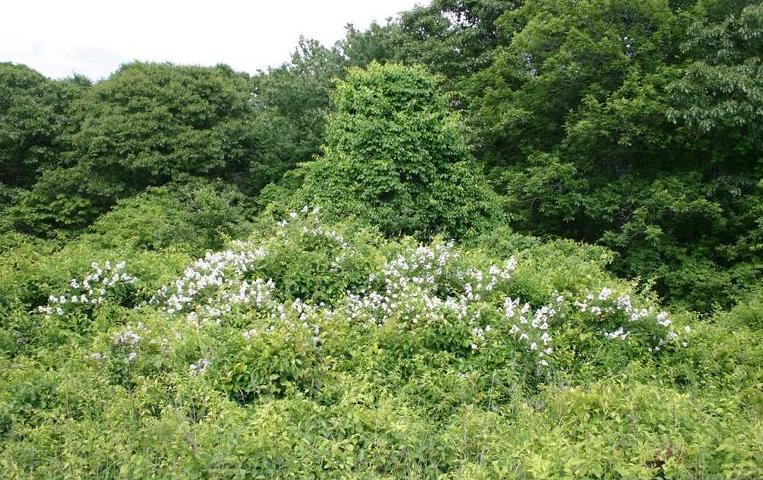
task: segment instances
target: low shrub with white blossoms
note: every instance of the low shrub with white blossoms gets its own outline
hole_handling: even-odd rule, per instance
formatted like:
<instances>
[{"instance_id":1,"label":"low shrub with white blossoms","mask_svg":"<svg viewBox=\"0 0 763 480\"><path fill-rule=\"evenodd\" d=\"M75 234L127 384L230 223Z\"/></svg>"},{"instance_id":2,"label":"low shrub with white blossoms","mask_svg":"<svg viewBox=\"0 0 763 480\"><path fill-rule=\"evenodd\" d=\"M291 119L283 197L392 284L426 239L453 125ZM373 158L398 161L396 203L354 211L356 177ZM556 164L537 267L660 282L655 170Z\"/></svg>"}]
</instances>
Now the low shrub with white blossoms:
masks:
<instances>
[{"instance_id":1,"label":"low shrub with white blossoms","mask_svg":"<svg viewBox=\"0 0 763 480\"><path fill-rule=\"evenodd\" d=\"M448 335L455 336L450 343L472 351L479 351L487 342L513 338L528 356L535 359L540 366L548 365L546 358L553 352L550 325L558 310L553 303L535 308L507 294L517 261L512 257L501 264L476 265L473 260L462 256L452 243L436 242L431 245L408 246L387 261L379 271L370 275L362 288L348 292L331 307L322 304L314 305L299 299L278 301L283 294L273 279L260 277L258 264L269 261L269 253L263 245L256 242L235 242L231 249L206 255L189 266L177 280L159 290L150 302L171 316L182 316L194 326L222 325L227 315L247 311L258 312L259 324L241 332L244 338L267 334L276 326L286 323L311 331L314 345L320 345L319 317L345 318L369 328L379 328L392 321L411 331L428 329L436 331L446 325L451 325ZM304 209L278 222L276 232L283 242L295 241L293 235L327 239L337 255L332 267L339 264L344 256L353 255L353 248L340 234L321 225L314 210Z\"/></svg>"},{"instance_id":2,"label":"low shrub with white blossoms","mask_svg":"<svg viewBox=\"0 0 763 480\"><path fill-rule=\"evenodd\" d=\"M144 342L148 332L144 324L139 322L132 326L128 326L112 336L112 350L115 356L119 358L126 364L133 364L137 358L141 346Z\"/></svg>"},{"instance_id":3,"label":"low shrub with white blossoms","mask_svg":"<svg viewBox=\"0 0 763 480\"><path fill-rule=\"evenodd\" d=\"M549 367L553 356L555 323L573 313L585 329L593 329L610 342L639 337L655 352L667 345L680 341L667 315L639 305L626 293L615 294L611 288L605 288L578 301L568 301L556 294L544 305L533 305L512 295L512 279L518 263L514 257L498 264L490 264L482 257L468 257L449 242L436 241L430 245L403 244L383 263L376 263L370 274L352 289L333 297L330 305L290 298L291 294L264 272L283 272L280 267L299 257L302 248L320 250L325 269L348 268L342 261L362 255L340 233L322 226L315 210L303 209L278 222L272 236L261 241L233 242L228 250L208 253L188 266L176 280L158 290L150 302L171 319L181 320L192 329L241 328L237 342L227 354L250 345L269 345L273 342L297 342L292 346L305 352L323 348L321 325L327 319L349 321L367 330L390 328L423 339L427 348L446 349L461 355L478 355L487 347L496 346L515 350L539 368ZM137 356L140 333L127 329L113 339L128 364ZM193 375L206 372L210 368L238 368L227 359L205 357L188 365Z\"/></svg>"},{"instance_id":4,"label":"low shrub with white blossoms","mask_svg":"<svg viewBox=\"0 0 763 480\"><path fill-rule=\"evenodd\" d=\"M210 252L187 267L181 276L159 290L149 302L170 317L183 319L194 328L227 327L226 319L235 317L237 325L242 322L242 316L248 316L245 322L251 322L241 333L241 339L252 340L255 336L268 335L278 327L301 330L300 335L310 339L312 348L320 343L320 326L313 322L313 317L319 309L325 310L324 305L313 305L298 298L282 300L284 293L279 291L273 279L263 277L262 264L266 259L271 259L264 245L258 242L240 241L233 243L229 249L218 252ZM323 228L316 220L317 211L305 209L301 212L294 212L286 219L277 223L276 232L277 241L287 243L293 239L288 238L287 234L311 238L324 238L337 247L339 254L349 247L340 235L334 231ZM194 374L203 372L210 365L209 360L190 368Z\"/></svg>"},{"instance_id":5,"label":"low shrub with white blossoms","mask_svg":"<svg viewBox=\"0 0 763 480\"><path fill-rule=\"evenodd\" d=\"M587 315L602 336L610 340L615 340L625 341L634 337L645 342L648 346L649 351L658 352L666 346L679 344L685 347L688 345L686 338L675 329L668 313L663 311L656 311L652 308L639 306L636 300L627 293L616 293L612 288L604 287L599 292L589 292L582 300L573 302L571 307L576 311ZM682 333L687 334L691 331L690 327L685 326Z\"/></svg>"},{"instance_id":6,"label":"low shrub with white blossoms","mask_svg":"<svg viewBox=\"0 0 763 480\"><path fill-rule=\"evenodd\" d=\"M506 292L517 262L512 256L502 265L490 265L480 269L463 259L452 243L436 243L430 246L419 246L397 256L387 263L380 275L374 275L369 280L369 290L356 294L347 293L347 316L356 321L364 321L374 325L383 325L392 319L408 325L411 330L445 324L454 321L464 326L471 336L468 345L471 350L478 351L487 341L499 340L506 334L516 339L529 355L535 358L540 366L548 366L545 357L552 353L550 323L557 311L551 304L534 309L527 303L520 304L520 300L508 297Z\"/></svg>"},{"instance_id":7,"label":"low shrub with white blossoms","mask_svg":"<svg viewBox=\"0 0 763 480\"><path fill-rule=\"evenodd\" d=\"M546 357L553 352L552 343L552 338L549 331L550 323L557 313L553 305L545 305L533 311L527 302L520 307L520 301L516 299L506 298L503 305L503 313L506 319L513 324L508 332L515 335L529 346L530 351L537 353L538 361L541 366L549 366ZM555 302L560 303L564 300L560 297L556 297Z\"/></svg>"},{"instance_id":8,"label":"low shrub with white blossoms","mask_svg":"<svg viewBox=\"0 0 763 480\"><path fill-rule=\"evenodd\" d=\"M272 278L263 273L265 257L273 261L274 252L267 250L267 242L238 241L233 243L229 249L218 252L210 252L186 268L182 275L170 284L160 288L149 303L160 307L162 311L172 315L183 314L190 321L200 326L211 323L219 324L228 313L244 310L258 310L274 318L285 317L284 310L291 307L276 299L277 288ZM347 241L337 231L323 227L318 218L318 210L305 207L299 212L291 212L286 219L277 222L273 238L268 240L284 246L298 239L303 243L307 240L325 240L336 253L331 264L331 270L340 268L346 252L350 247Z\"/></svg>"},{"instance_id":9,"label":"low shrub with white blossoms","mask_svg":"<svg viewBox=\"0 0 763 480\"><path fill-rule=\"evenodd\" d=\"M264 249L245 242L234 242L233 248L219 252L210 252L187 267L181 276L169 285L162 287L148 303L159 306L167 314L184 314L189 320L199 324L214 322L218 323L223 315L232 311L233 306L247 304L255 307L272 306L272 294L274 287L272 281L265 281L261 279L247 280L248 273L253 270L257 262L265 256Z\"/></svg>"},{"instance_id":10,"label":"low shrub with white blossoms","mask_svg":"<svg viewBox=\"0 0 763 480\"><path fill-rule=\"evenodd\" d=\"M277 222L278 229L277 235L288 242L288 226L295 223L300 225L299 231L303 235L316 238L323 238L336 243L342 249L347 249L351 247L342 235L335 230L325 228L320 221L319 214L320 210L318 207L312 208L305 206L298 212L293 211L289 213L288 217Z\"/></svg>"},{"instance_id":11,"label":"low shrub with white blossoms","mask_svg":"<svg viewBox=\"0 0 763 480\"><path fill-rule=\"evenodd\" d=\"M189 367L190 373L193 375L197 375L205 373L210 364L209 360L205 358L201 358L196 362L192 363Z\"/></svg>"},{"instance_id":12,"label":"low shrub with white blossoms","mask_svg":"<svg viewBox=\"0 0 763 480\"><path fill-rule=\"evenodd\" d=\"M123 290L125 286L134 284L137 279L126 271L126 262L122 261L114 263L106 260L103 264L93 261L91 265L91 271L81 279L72 278L69 283L70 291L64 294L50 295L46 305L38 307L37 311L49 318L53 316L62 316L73 309L82 306L92 306L99 305L111 296Z\"/></svg>"},{"instance_id":13,"label":"low shrub with white blossoms","mask_svg":"<svg viewBox=\"0 0 763 480\"><path fill-rule=\"evenodd\" d=\"M464 266L459 252L455 250L452 243L436 243L430 246L418 246L406 253L398 255L387 263L380 274L370 275L367 288L358 294L348 294L351 318L372 318L377 324L383 324L391 314L398 316L410 314L410 322L414 324L427 317L435 322L443 311L452 312L458 320L467 319L469 307L498 293L499 287L508 282L516 266L515 258L511 258L502 266L491 265L485 270L470 266ZM415 300L420 300L421 305L416 304Z\"/></svg>"}]
</instances>

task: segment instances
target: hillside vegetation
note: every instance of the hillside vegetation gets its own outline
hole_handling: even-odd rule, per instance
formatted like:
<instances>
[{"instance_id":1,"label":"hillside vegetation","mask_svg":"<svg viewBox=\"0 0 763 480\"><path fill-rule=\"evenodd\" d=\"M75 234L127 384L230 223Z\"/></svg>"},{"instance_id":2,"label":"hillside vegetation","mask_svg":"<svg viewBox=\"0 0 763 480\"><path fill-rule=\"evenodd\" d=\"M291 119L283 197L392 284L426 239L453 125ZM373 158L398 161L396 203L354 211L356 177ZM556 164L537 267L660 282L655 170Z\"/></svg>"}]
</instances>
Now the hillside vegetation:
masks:
<instances>
[{"instance_id":1,"label":"hillside vegetation","mask_svg":"<svg viewBox=\"0 0 763 480\"><path fill-rule=\"evenodd\" d=\"M51 80L22 65L0 63L0 478L174 478L763 479L763 94L763 7L754 1L569 1L437 0L364 30L348 27L345 39L330 47L303 39L289 63L252 76L229 68L131 62L96 84L84 77Z\"/></svg>"}]
</instances>

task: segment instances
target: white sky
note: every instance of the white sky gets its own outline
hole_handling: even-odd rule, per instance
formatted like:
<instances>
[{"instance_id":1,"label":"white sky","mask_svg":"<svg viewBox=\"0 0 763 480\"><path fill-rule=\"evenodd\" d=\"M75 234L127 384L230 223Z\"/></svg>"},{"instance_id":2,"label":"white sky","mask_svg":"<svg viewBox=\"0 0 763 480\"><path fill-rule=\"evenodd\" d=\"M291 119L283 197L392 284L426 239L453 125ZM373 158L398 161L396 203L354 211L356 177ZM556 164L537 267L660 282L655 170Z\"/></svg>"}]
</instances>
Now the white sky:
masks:
<instances>
[{"instance_id":1,"label":"white sky","mask_svg":"<svg viewBox=\"0 0 763 480\"><path fill-rule=\"evenodd\" d=\"M50 77L64 77L76 72L95 79L106 77L121 64L132 60L167 61L183 64L212 65L224 62L235 69L251 72L286 62L297 45L300 34L328 45L343 37L345 24L352 23L358 28L366 28L374 19L380 22L418 4L428 4L428 0L267 0L208 0L0 0L2 23L0 30L0 60L25 64Z\"/></svg>"}]
</instances>

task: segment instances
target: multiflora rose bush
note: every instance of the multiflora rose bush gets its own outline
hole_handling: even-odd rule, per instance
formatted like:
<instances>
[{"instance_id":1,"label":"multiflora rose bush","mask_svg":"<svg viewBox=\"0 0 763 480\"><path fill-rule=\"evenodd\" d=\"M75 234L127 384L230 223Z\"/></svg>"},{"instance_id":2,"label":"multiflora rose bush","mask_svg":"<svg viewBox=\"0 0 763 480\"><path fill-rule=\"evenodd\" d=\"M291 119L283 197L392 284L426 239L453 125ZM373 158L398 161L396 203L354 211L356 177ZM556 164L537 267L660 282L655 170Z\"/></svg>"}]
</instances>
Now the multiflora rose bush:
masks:
<instances>
[{"instance_id":1,"label":"multiflora rose bush","mask_svg":"<svg viewBox=\"0 0 763 480\"><path fill-rule=\"evenodd\" d=\"M598 251L581 251L572 243L529 244L526 249L465 247L440 238L424 245L412 239L386 240L373 230L354 223L325 224L315 209L260 217L251 236L196 259L170 251L109 251L71 247L40 261L34 277L39 294L25 296L31 332L59 330L55 343L31 336L20 348L4 349L20 336L8 336L0 361L0 463L6 471L42 476L66 469L82 477L122 475L219 478L286 475L330 478L373 471L394 478L418 472L425 477L470 472L488 477L565 478L574 474L602 478L638 478L680 472L689 477L725 472L735 478L755 478L757 379L761 370L754 341L755 310L748 311L735 329L689 319L685 314L660 312L655 303L604 272Z\"/></svg>"},{"instance_id":2,"label":"multiflora rose bush","mask_svg":"<svg viewBox=\"0 0 763 480\"><path fill-rule=\"evenodd\" d=\"M373 337L384 346L395 361L403 362L418 352L446 352L464 360L487 354L496 365L513 364L536 382L551 375L556 367L555 349L583 351L614 342L625 345L626 358L659 354L664 350L687 347L690 328L675 329L668 314L628 291L628 286L617 282L576 299L576 286L552 293L544 304L523 300L513 287L517 258L495 259L484 253L461 249L441 239L424 246L411 240L389 241L369 233L352 236L348 226L332 227L321 223L319 210L306 207L266 226L248 240L232 242L227 250L211 252L189 265L176 280L158 288L154 296L138 309L157 311L167 321L157 341L167 353L186 341L182 332L205 339L198 343L210 345L184 367L192 374L215 374L223 388L236 398L250 401L258 392L283 393L295 386L306 393L317 388L322 356L326 356L324 337L350 330L365 344ZM103 287L116 288L134 281L123 263L92 264L95 270L80 281L71 281L72 292L51 294L49 304L38 308L42 313L64 315L71 306L91 302L100 303L107 295L107 288L93 287L92 282L103 282ZM139 354L138 346L144 334L138 334L132 326L110 334L123 364L132 365ZM93 352L93 360L103 360L108 352ZM312 275L327 275L327 281L316 281ZM348 351L331 351L332 356L348 355ZM564 332L562 339L555 338L557 332ZM166 325L183 325L174 329ZM342 343L332 339L330 345Z\"/></svg>"}]
</instances>

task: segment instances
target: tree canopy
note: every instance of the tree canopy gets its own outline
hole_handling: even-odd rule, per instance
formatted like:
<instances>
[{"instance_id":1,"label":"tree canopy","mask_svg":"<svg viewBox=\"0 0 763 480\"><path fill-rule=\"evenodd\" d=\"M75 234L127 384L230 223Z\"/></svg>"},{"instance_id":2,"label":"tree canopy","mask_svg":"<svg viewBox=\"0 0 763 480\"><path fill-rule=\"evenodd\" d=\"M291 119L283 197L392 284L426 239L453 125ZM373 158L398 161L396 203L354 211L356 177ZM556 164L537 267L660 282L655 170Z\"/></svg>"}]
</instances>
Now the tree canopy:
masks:
<instances>
[{"instance_id":1,"label":"tree canopy","mask_svg":"<svg viewBox=\"0 0 763 480\"><path fill-rule=\"evenodd\" d=\"M636 278L670 302L706 312L733 303L756 289L761 275L761 166L762 136L761 5L751 1L570 1L436 0L363 30L348 25L345 38L330 47L303 38L290 61L252 76L227 68L131 62L95 85L80 77L52 81L23 66L3 64L0 72L0 140L2 228L50 238L75 236L118 202L150 188L195 177L217 178L237 189L261 209L278 202L324 203L327 213L368 218L388 235L415 234L424 239L440 232L460 239L500 224L523 234L596 243L617 253L610 269L623 277Z\"/></svg>"},{"instance_id":2,"label":"tree canopy","mask_svg":"<svg viewBox=\"0 0 763 480\"><path fill-rule=\"evenodd\" d=\"M372 63L366 69L352 68L345 79L337 83L333 98L336 111L328 119L322 157L304 166L304 183L296 195L299 201L324 207L330 216L337 218L354 215L366 218L388 234L416 234L429 236L442 231L461 238L470 230L478 230L500 221L500 201L481 176L471 156L459 118L448 110L446 97L438 91L435 79L420 68Z\"/></svg>"}]
</instances>

